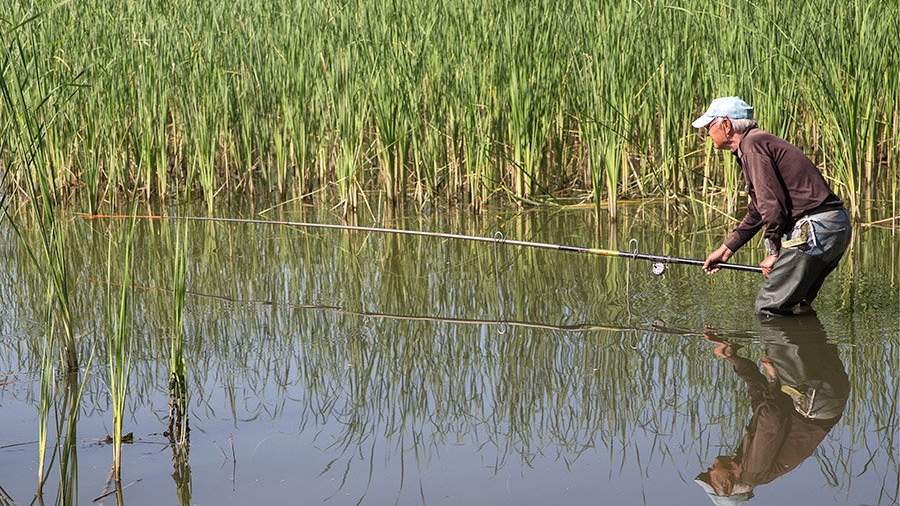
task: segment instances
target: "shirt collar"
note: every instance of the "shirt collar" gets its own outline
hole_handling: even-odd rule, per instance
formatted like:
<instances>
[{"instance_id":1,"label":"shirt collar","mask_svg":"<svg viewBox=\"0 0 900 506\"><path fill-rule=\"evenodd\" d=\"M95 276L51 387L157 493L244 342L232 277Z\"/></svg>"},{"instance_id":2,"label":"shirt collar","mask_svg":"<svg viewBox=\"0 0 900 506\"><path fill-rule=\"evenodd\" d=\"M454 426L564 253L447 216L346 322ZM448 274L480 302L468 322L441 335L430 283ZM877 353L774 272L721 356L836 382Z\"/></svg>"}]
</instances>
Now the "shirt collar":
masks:
<instances>
[{"instance_id":1,"label":"shirt collar","mask_svg":"<svg viewBox=\"0 0 900 506\"><path fill-rule=\"evenodd\" d=\"M739 158L739 159L743 157L743 152L741 148L742 144L747 138L749 136L756 131L757 127L753 127L746 132L743 136L739 145L735 151L732 153Z\"/></svg>"}]
</instances>

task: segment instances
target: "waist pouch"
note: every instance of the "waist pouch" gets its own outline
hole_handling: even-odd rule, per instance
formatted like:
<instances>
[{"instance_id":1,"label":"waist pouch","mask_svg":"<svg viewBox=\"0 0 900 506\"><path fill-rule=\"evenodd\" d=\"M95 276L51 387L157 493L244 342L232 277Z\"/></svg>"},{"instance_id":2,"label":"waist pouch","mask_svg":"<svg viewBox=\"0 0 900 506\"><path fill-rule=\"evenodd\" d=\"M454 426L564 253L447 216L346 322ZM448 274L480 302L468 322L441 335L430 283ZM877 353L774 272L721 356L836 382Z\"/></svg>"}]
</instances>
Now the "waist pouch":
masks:
<instances>
[{"instance_id":1,"label":"waist pouch","mask_svg":"<svg viewBox=\"0 0 900 506\"><path fill-rule=\"evenodd\" d=\"M820 255L838 245L845 247L849 235L850 223L848 213L843 209L838 209L801 217L795 224L791 232L783 236L782 247L787 248L795 248L812 255Z\"/></svg>"}]
</instances>

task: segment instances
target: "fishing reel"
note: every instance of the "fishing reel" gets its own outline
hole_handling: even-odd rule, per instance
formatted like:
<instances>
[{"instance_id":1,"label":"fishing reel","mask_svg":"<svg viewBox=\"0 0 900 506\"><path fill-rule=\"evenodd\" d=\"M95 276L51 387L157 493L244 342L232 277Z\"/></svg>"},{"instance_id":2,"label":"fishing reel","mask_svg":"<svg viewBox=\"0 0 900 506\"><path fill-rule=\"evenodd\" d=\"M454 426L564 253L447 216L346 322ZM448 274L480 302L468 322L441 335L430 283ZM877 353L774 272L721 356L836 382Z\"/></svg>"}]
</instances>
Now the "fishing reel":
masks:
<instances>
[{"instance_id":1,"label":"fishing reel","mask_svg":"<svg viewBox=\"0 0 900 506\"><path fill-rule=\"evenodd\" d=\"M666 264L662 262L654 262L651 266L650 272L655 276L661 276L666 270ZM636 259L639 253L638 249L637 240L633 238L629 240L629 246L632 247L632 258Z\"/></svg>"}]
</instances>

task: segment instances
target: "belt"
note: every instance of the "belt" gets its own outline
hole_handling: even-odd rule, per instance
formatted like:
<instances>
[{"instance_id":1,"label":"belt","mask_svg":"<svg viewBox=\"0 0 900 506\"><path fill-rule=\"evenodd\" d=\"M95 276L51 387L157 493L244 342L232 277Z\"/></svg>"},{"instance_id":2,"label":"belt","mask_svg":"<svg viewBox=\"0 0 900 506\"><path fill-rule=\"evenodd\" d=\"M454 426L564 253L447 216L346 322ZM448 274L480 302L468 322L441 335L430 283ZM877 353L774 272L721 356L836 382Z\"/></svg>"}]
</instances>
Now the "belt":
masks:
<instances>
[{"instance_id":1,"label":"belt","mask_svg":"<svg viewBox=\"0 0 900 506\"><path fill-rule=\"evenodd\" d=\"M804 244L811 243L811 247L818 247L818 242L813 225L816 216L824 213L838 211L845 211L843 206L833 207L817 208L802 215L799 219L795 221L792 230L798 230L799 232L795 238L782 241L782 247L796 247Z\"/></svg>"},{"instance_id":2,"label":"belt","mask_svg":"<svg viewBox=\"0 0 900 506\"><path fill-rule=\"evenodd\" d=\"M810 210L806 211L798 218L797 222L798 222L805 218L815 215L827 212L841 210L845 210L843 204L839 203L832 203L828 204L824 204Z\"/></svg>"}]
</instances>

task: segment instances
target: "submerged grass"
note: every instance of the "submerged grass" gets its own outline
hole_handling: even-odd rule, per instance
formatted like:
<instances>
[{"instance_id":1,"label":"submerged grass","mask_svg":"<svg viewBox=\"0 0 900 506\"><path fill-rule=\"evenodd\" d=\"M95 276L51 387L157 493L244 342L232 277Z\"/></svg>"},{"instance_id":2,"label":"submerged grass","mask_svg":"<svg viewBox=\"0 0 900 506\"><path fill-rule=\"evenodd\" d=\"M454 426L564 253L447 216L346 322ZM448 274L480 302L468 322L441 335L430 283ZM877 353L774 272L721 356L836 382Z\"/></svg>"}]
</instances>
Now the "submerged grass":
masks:
<instances>
[{"instance_id":1,"label":"submerged grass","mask_svg":"<svg viewBox=\"0 0 900 506\"><path fill-rule=\"evenodd\" d=\"M78 504L78 486L79 482L78 473L78 425L82 409L82 399L89 380L89 372L93 359L93 353L91 353L86 364L85 373L66 371L62 376L62 386L57 390L56 411L56 428L57 440L55 450L58 454L58 475L57 504L62 505Z\"/></svg>"},{"instance_id":2,"label":"submerged grass","mask_svg":"<svg viewBox=\"0 0 900 506\"><path fill-rule=\"evenodd\" d=\"M173 309L176 325L169 351L169 413L168 436L172 452L173 470L172 477L176 486L176 495L180 505L191 505L192 491L192 482L190 462L190 434L189 401L187 377L187 367L185 362L183 313L185 294L185 258L184 231L179 236L174 271Z\"/></svg>"},{"instance_id":3,"label":"submerged grass","mask_svg":"<svg viewBox=\"0 0 900 506\"><path fill-rule=\"evenodd\" d=\"M52 162L53 150L48 141L66 98L72 98L67 89L71 81L65 80L58 86L49 74L40 43L35 35L42 11L27 12L22 21L12 26L0 25L0 47L3 51L0 69L0 114L3 118L2 135L0 142L0 169L4 169L3 182L7 180L10 170L19 170L19 186L0 188L0 214L7 216L5 207L9 192L21 191L32 204L33 213L25 215L22 223L11 223L21 241L25 241L20 228L37 229L36 244L26 244L28 254L38 271L44 273L48 296L47 326L60 332L47 336L60 341L58 348L69 373L77 373L79 362L71 309L72 301L69 239L59 223L55 185L56 176Z\"/></svg>"},{"instance_id":4,"label":"submerged grass","mask_svg":"<svg viewBox=\"0 0 900 506\"><path fill-rule=\"evenodd\" d=\"M60 225L53 188L52 152L47 142L68 85L53 86L32 27L38 24L43 10L28 11L12 25L6 17L0 22L0 115L3 121L0 132L0 168L3 172L0 191L0 223L9 217L6 208L10 191L22 191L32 204L33 213L10 223L44 288L40 323L45 327L39 347L39 380L37 410L37 482L35 500L42 505L47 476L55 462L58 472L56 504L77 504L78 469L77 430L82 398L93 356L89 357L84 373L80 370L79 343L75 336L72 308L73 281L70 266L71 245L64 227ZM49 420L52 412L55 416L55 441L48 463L47 452L50 435ZM17 188L6 184L14 166L24 172Z\"/></svg>"},{"instance_id":5,"label":"submerged grass","mask_svg":"<svg viewBox=\"0 0 900 506\"><path fill-rule=\"evenodd\" d=\"M633 464L637 447L648 472L662 459L682 458L690 470L693 454L709 456L717 444L737 442L751 412L735 375L714 358L698 336L663 334L649 329L655 319L697 331L709 320L744 329L754 284L738 274L695 280L677 266L660 278L651 277L643 264L602 259L568 262L558 253L508 249L495 259L491 245L380 236L166 221L138 223L135 233L133 359L127 399L132 410L158 412L171 379L172 341L159 336L172 334L177 304L185 304L183 350L193 406L200 420L233 416L235 421L288 417L307 436L326 430L319 438L337 463L322 474L353 494L364 491L374 461L374 480L382 482L404 457L409 480L440 457L446 445L472 442L495 471L554 454L574 463L579 459L601 460L608 449L611 469ZM898 280L872 274L900 271L896 240L886 230L858 234L865 247L856 246L826 287L819 304L851 374L854 396L831 446L854 440L852 463L862 464L862 447L893 449L897 390L893 367L898 355L896 317ZM511 237L627 249L626 238L634 234L643 250L690 257L720 238L721 230L690 226L662 213L625 208L615 223L595 219L591 213L525 213L509 221L489 222L465 212L441 214L434 222L416 213L392 216L399 227L451 230L485 236L497 226ZM333 310L329 306L384 313L575 323L585 321L609 324L610 330L580 333L513 328L499 336L500 326L465 326L446 323L376 319ZM76 312L86 321L103 321L102 283L84 283ZM187 455L173 445L175 492L187 504L192 490ZM75 222L70 224L86 238L122 233L123 224ZM99 385L86 399L83 410L109 413L107 397ZM21 270L22 285L38 291L31 304L41 310L42 286L34 272ZM892 476L896 459L880 453L867 472ZM108 262L97 250L81 262L86 271L104 271ZM191 260L185 266L185 303L179 303L179 255ZM146 439L159 432L157 416L135 427ZM837 469L842 486L848 487L862 469ZM763 351L746 337L740 337L748 356L758 357ZM648 456L642 443L648 435L658 443ZM180 252L174 237L191 239ZM846 310L839 309L842 299L851 301Z\"/></svg>"},{"instance_id":6,"label":"submerged grass","mask_svg":"<svg viewBox=\"0 0 900 506\"><path fill-rule=\"evenodd\" d=\"M133 341L131 337L131 326L132 310L131 306L133 242L135 223L133 218L120 241L114 241L111 235L109 241L107 259L107 321L108 325L106 346L107 356L107 378L112 418L113 475L117 488L121 481L121 455L123 435L123 421L133 354ZM118 283L113 282L113 267L119 263L120 252L123 258ZM124 253L120 250L124 247Z\"/></svg>"},{"instance_id":7,"label":"submerged grass","mask_svg":"<svg viewBox=\"0 0 900 506\"><path fill-rule=\"evenodd\" d=\"M54 366L53 347L54 340L52 336L54 328L50 324L49 333L41 344L40 355L39 395L38 404L38 454L37 487L36 495L40 498L43 494L43 488L45 480L45 467L47 443L49 438L48 429L48 421L54 397L54 384L56 380L56 371ZM51 320L50 315L46 319Z\"/></svg>"},{"instance_id":8,"label":"submerged grass","mask_svg":"<svg viewBox=\"0 0 900 506\"><path fill-rule=\"evenodd\" d=\"M191 504L191 479L189 462L190 442L190 424L188 411L189 403L187 376L188 369L185 360L184 333L184 312L186 292L187 250L187 225L182 223L175 226L174 249L172 256L172 300L171 311L173 319L168 352L169 372L169 412L168 433L169 443L172 448L173 469L173 478L176 483L179 504Z\"/></svg>"},{"instance_id":9,"label":"submerged grass","mask_svg":"<svg viewBox=\"0 0 900 506\"><path fill-rule=\"evenodd\" d=\"M38 20L32 33L52 75L70 75L84 70L92 88L67 103L47 137L50 196L92 211L125 195L170 198L180 189L197 188L210 207L223 196L274 192L285 199L320 190L353 206L362 205L362 191L380 189L388 200L448 200L480 206L496 194L520 203L570 190L592 192L594 202L646 195L689 195L726 208L738 184L726 156L710 156L689 125L714 95L739 94L755 106L763 127L804 147L856 212L877 195L897 201L900 101L898 3L854 0L827 6L810 1L709 3L698 0L599 3L586 0L530 3L418 0L402 3L378 0L292 2L277 6L258 0L239 0L225 4L186 0L155 3L128 1L121 5L92 0L67 5ZM20 158L10 159L12 190L26 187L29 173ZM14 0L10 16L21 14L31 3ZM9 72L20 73L19 63L10 62ZM80 19L103 20L83 27Z\"/></svg>"},{"instance_id":10,"label":"submerged grass","mask_svg":"<svg viewBox=\"0 0 900 506\"><path fill-rule=\"evenodd\" d=\"M175 250L172 258L173 262L172 269L172 311L173 321L168 356L170 380L169 384L170 400L170 422L169 429L170 435L175 435L175 426L181 429L181 424L184 417L187 393L186 386L187 369L184 357L184 330L183 315L185 302L186 284L186 231L187 227L183 224L179 224L175 233ZM187 436L184 430L178 430L177 434ZM180 436L175 439L183 445L184 440Z\"/></svg>"}]
</instances>

